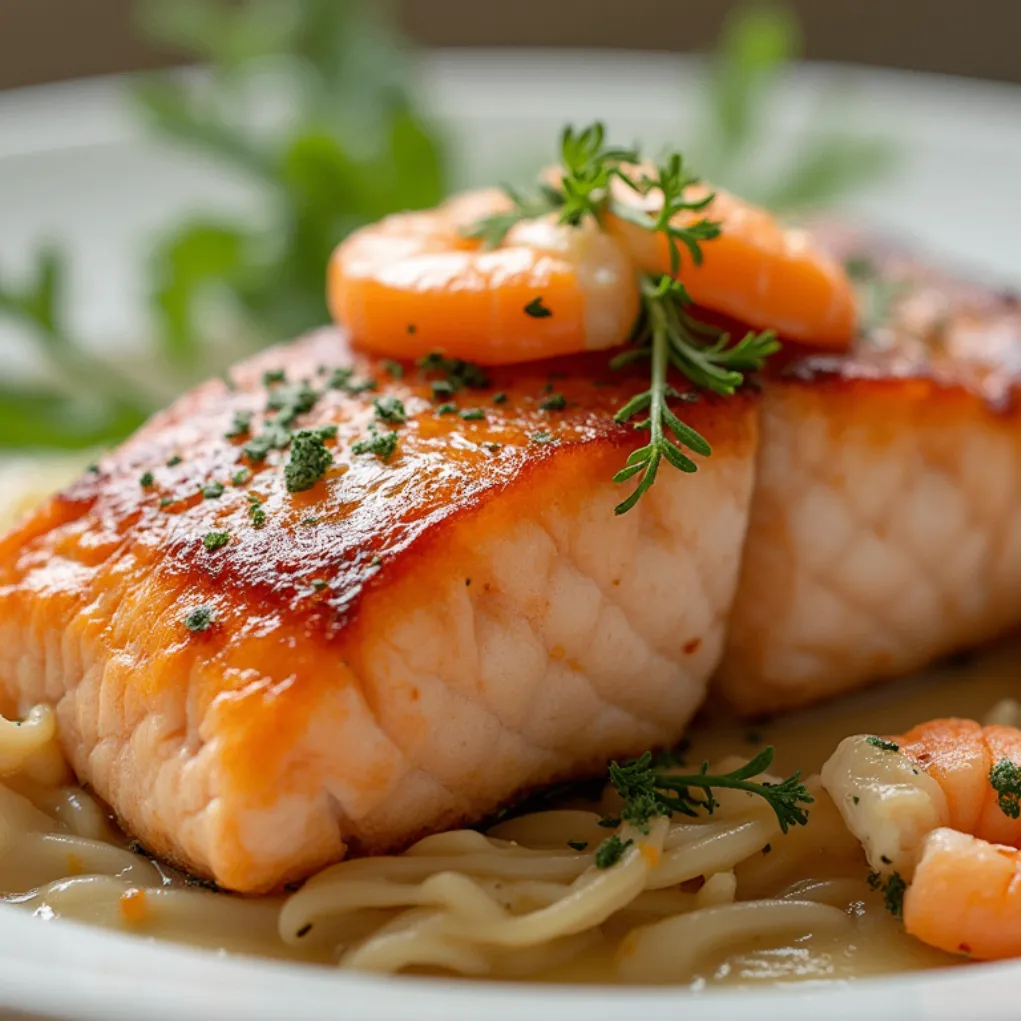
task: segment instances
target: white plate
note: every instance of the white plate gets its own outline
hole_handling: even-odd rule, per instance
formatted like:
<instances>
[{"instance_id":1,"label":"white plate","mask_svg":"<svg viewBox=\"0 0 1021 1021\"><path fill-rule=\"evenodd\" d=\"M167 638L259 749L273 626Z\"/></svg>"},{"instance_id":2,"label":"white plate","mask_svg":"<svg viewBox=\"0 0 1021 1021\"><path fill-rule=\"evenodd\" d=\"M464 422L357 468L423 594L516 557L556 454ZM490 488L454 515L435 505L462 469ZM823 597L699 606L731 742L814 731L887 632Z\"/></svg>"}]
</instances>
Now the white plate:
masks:
<instances>
[{"instance_id":1,"label":"white plate","mask_svg":"<svg viewBox=\"0 0 1021 1021\"><path fill-rule=\"evenodd\" d=\"M1021 965L985 966L837 986L798 986L744 993L689 994L667 989L593 989L408 979L383 979L208 953L95 930L72 923L45 924L11 909L0 909L0 1007L81 1021L137 1021L142 1017L211 1021L297 1018L363 1021L541 1021L555 1019L681 1018L691 1021L744 1018L771 1021L795 1017L930 1021L1016 1017ZM124 108L121 82L103 79L0 95L0 272L15 272L38 241L52 236L66 241L74 257L74 313L99 344L140 335L143 278L138 268L147 236L186 210L253 210L258 196L222 171L141 137ZM774 114L778 138L797 130L820 91L838 82L856 92L847 119L902 140L906 154L898 177L856 200L851 209L893 230L914 235L937 255L1021 285L1021 201L1021 88L909 75L815 67L793 76ZM652 144L683 138L697 109L701 81L697 66L657 55L546 54L439 54L424 66L424 93L453 132L464 182L495 178L537 150L536 139L551 138L564 121L602 117L624 140L640 136ZM15 354L5 345L4 358L8 371Z\"/></svg>"}]
</instances>

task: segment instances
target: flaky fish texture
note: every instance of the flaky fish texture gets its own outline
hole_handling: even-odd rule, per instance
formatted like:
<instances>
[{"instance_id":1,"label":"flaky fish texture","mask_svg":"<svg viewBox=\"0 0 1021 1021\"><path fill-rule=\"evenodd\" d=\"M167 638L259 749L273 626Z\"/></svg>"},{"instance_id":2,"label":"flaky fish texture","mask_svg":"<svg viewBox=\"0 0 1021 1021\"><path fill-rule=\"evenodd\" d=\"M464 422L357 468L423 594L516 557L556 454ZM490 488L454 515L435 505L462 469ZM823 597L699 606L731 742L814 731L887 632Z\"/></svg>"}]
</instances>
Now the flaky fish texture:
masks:
<instances>
[{"instance_id":1,"label":"flaky fish texture","mask_svg":"<svg viewBox=\"0 0 1021 1021\"><path fill-rule=\"evenodd\" d=\"M946 280L893 255L873 257L882 324L867 330L852 355L789 357L737 397L685 404L683 415L714 447L693 476L664 467L651 491L623 517L612 511L628 490L610 481L637 440L612 414L644 384L642 367L610 374L604 356L499 368L487 381L457 365L397 366L353 353L341 331L325 330L264 354L185 396L0 541L0 710L21 713L40 701L56 705L62 743L73 766L148 850L233 890L270 891L347 855L399 849L421 834L483 817L532 788L600 770L607 760L678 740L716 673L716 690L743 713L767 712L854 688L995 635L1021 620L1021 436L1013 386L1021 355L1021 314L1012 300ZM314 430L330 454L289 489L287 466L297 455L277 440L291 429ZM861 240L834 234L829 243L841 257L858 253Z\"/></svg>"},{"instance_id":2,"label":"flaky fish texture","mask_svg":"<svg viewBox=\"0 0 1021 1021\"><path fill-rule=\"evenodd\" d=\"M1021 623L1021 428L1017 384L1021 368L1021 304L1013 297L955 280L845 229L831 229L820 233L836 255L860 265L869 279L864 292L865 334L849 356L804 356L778 368L763 389L755 487L739 585L716 687L743 713L775 712L912 670L939 657L986 641Z\"/></svg>"},{"instance_id":3,"label":"flaky fish texture","mask_svg":"<svg viewBox=\"0 0 1021 1021\"><path fill-rule=\"evenodd\" d=\"M484 816L527 789L598 770L607 760L676 739L701 701L722 650L751 496L757 417L752 396L691 405L689 418L716 447L693 477L667 470L633 513L613 515L622 490L610 480L634 445L633 429L614 424L613 413L640 385L640 377L612 378L603 359L573 364L563 379L552 362L496 371L485 387L466 387L451 397L467 418L431 399L452 374L395 368L352 354L341 332L326 330L263 355L185 396L0 543L0 669L11 710L55 703L64 747L77 774L110 803L124 825L148 850L233 890L268 891L349 854L396 849L421 834ZM292 451L274 450L256 463L243 452L283 411L301 406L294 428L337 427L325 441L334 463L308 490L289 491L284 473ZM387 461L356 444L393 429L399 442Z\"/></svg>"}]
</instances>

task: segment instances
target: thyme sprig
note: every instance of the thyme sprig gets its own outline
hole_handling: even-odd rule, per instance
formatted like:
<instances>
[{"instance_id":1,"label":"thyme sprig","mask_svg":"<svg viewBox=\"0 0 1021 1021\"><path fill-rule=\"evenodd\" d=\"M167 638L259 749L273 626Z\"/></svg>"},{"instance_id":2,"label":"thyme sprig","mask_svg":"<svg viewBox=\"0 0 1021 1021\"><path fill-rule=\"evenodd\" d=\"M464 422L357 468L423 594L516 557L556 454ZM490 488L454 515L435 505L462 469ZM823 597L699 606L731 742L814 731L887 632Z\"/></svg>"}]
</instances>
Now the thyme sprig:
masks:
<instances>
[{"instance_id":1,"label":"thyme sprig","mask_svg":"<svg viewBox=\"0 0 1021 1021\"><path fill-rule=\"evenodd\" d=\"M800 779L800 771L778 783L759 782L752 779L767 770L773 762L774 747L767 747L742 766L726 774L708 774L708 763L704 762L697 773L685 774L654 769L652 755L648 751L637 759L623 764L611 763L609 770L611 782L624 803L620 819L646 832L650 819L656 816L670 816L675 813L693 817L703 812L711 814L719 803L712 793L714 788L737 789L762 797L772 809L783 832L796 825L805 825L808 817L804 806L812 804L814 799Z\"/></svg>"},{"instance_id":2,"label":"thyme sprig","mask_svg":"<svg viewBox=\"0 0 1021 1021\"><path fill-rule=\"evenodd\" d=\"M687 170L682 156L674 152L650 171L641 167L638 150L607 147L603 125L597 122L577 132L569 125L561 136L559 181L542 180L534 194L526 195L507 187L511 208L477 222L466 233L492 248L502 243L515 223L555 213L561 223L577 227L589 216L602 228L607 214L666 239L669 258L669 273L643 275L639 281L642 311L629 348L610 362L615 369L645 358L650 362L650 386L627 402L614 418L649 434L649 442L633 451L613 481L622 483L639 476L635 490L614 509L620 515L632 509L655 482L662 461L687 474L699 468L687 451L707 458L713 451L706 438L681 420L670 403L697 400L697 393L683 394L669 384L669 369L679 371L698 389L730 397L745 381L745 373L758 370L780 346L773 331L751 332L735 343L727 332L695 319L687 310L692 301L680 277L685 254L695 267L703 262L702 245L720 236L722 224L699 214L708 209L716 194L696 188L699 180ZM659 207L653 213L613 197L614 180L644 198L657 194Z\"/></svg>"}]
</instances>

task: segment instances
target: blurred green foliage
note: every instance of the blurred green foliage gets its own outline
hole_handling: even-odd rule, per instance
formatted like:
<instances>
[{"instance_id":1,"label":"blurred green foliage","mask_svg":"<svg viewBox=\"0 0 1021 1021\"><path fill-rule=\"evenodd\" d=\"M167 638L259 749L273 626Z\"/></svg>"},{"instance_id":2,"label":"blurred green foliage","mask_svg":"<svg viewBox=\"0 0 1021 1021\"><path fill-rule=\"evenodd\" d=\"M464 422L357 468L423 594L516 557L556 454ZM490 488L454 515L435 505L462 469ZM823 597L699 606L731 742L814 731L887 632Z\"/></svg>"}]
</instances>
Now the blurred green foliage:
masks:
<instances>
[{"instance_id":1,"label":"blurred green foliage","mask_svg":"<svg viewBox=\"0 0 1021 1021\"><path fill-rule=\"evenodd\" d=\"M699 172L710 181L726 187L769 208L788 213L825 206L887 173L897 156L889 140L845 133L831 126L841 121L840 96L829 94L819 96L807 130L792 137L780 135L782 155L778 164L766 154L779 129L771 117L776 90L791 62L802 55L802 39L797 19L788 8L770 4L750 4L734 8L724 26L711 62L708 100L704 121L693 143Z\"/></svg>"},{"instance_id":2,"label":"blurred green foliage","mask_svg":"<svg viewBox=\"0 0 1021 1021\"><path fill-rule=\"evenodd\" d=\"M154 131L220 164L263 196L264 215L256 222L219 218L191 219L156 241L149 269L154 351L144 374L125 374L89 350L63 318L65 271L58 252L41 251L33 274L20 285L0 279L0 312L27 327L49 371L46 381L33 387L0 387L0 446L77 448L114 441L133 429L173 391L223 369L224 359L325 323L324 274L331 250L348 232L393 210L433 206L444 194L448 178L442 137L414 103L413 62L381 4L366 0L141 0L138 14L144 32L187 53L206 66L198 73L159 75L140 82L135 91L136 104ZM752 155L770 126L766 114L769 97L783 70L801 48L797 24L782 8L746 7L729 19L711 64L710 100L698 149L705 176L783 210L827 202L882 169L889 153L877 143L836 135L804 138L786 166L764 176ZM232 343L214 342L212 323L222 335L225 318Z\"/></svg>"}]
</instances>

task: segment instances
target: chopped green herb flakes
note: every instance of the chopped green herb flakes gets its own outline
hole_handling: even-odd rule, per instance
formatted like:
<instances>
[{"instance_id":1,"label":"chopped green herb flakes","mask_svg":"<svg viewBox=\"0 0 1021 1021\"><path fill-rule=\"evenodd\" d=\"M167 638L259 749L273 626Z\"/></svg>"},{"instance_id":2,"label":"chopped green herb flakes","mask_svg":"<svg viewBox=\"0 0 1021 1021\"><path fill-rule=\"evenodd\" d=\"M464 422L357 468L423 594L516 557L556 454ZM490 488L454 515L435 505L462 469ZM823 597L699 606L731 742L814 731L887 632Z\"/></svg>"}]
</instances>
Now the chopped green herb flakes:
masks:
<instances>
[{"instance_id":1,"label":"chopped green herb flakes","mask_svg":"<svg viewBox=\"0 0 1021 1021\"><path fill-rule=\"evenodd\" d=\"M1021 767L1005 757L992 766L989 773L989 779L992 787L997 794L997 804L1003 814L1012 819L1018 819L1021 814Z\"/></svg>"},{"instance_id":2,"label":"chopped green herb flakes","mask_svg":"<svg viewBox=\"0 0 1021 1021\"><path fill-rule=\"evenodd\" d=\"M333 462L332 456L319 432L315 430L302 430L295 434L292 440L289 460L284 470L285 485L289 492L298 492L310 489L324 476Z\"/></svg>"},{"instance_id":3,"label":"chopped green herb flakes","mask_svg":"<svg viewBox=\"0 0 1021 1021\"><path fill-rule=\"evenodd\" d=\"M249 411L235 411L231 425L225 434L225 438L231 439L247 435L250 431L253 414Z\"/></svg>"},{"instance_id":4,"label":"chopped green herb flakes","mask_svg":"<svg viewBox=\"0 0 1021 1021\"><path fill-rule=\"evenodd\" d=\"M380 420L396 424L402 424L406 422L406 412L403 403L396 397L389 395L375 399L373 405L376 415Z\"/></svg>"},{"instance_id":5,"label":"chopped green herb flakes","mask_svg":"<svg viewBox=\"0 0 1021 1021\"><path fill-rule=\"evenodd\" d=\"M892 741L881 738L877 736L868 736L867 743L872 746L885 751L895 752L899 751L899 745Z\"/></svg>"},{"instance_id":6,"label":"chopped green herb flakes","mask_svg":"<svg viewBox=\"0 0 1021 1021\"><path fill-rule=\"evenodd\" d=\"M544 305L542 297L538 296L530 302L524 307L524 312L528 315L534 318L547 318L553 315L552 311Z\"/></svg>"},{"instance_id":7,"label":"chopped green herb flakes","mask_svg":"<svg viewBox=\"0 0 1021 1021\"><path fill-rule=\"evenodd\" d=\"M184 619L184 625L189 631L196 632L201 632L206 630L210 627L214 620L214 614L212 608L206 605L200 605L189 612Z\"/></svg>"},{"instance_id":8,"label":"chopped green herb flakes","mask_svg":"<svg viewBox=\"0 0 1021 1021\"><path fill-rule=\"evenodd\" d=\"M354 443L352 447L352 452L357 455L364 454L373 454L385 462L393 455L397 448L398 442L398 436L396 431L381 429L373 422L369 427L367 437Z\"/></svg>"},{"instance_id":9,"label":"chopped green herb flakes","mask_svg":"<svg viewBox=\"0 0 1021 1021\"><path fill-rule=\"evenodd\" d=\"M595 865L601 869L610 868L618 863L628 848L633 845L633 840L622 841L619 835L613 834L602 843L595 853Z\"/></svg>"}]
</instances>

